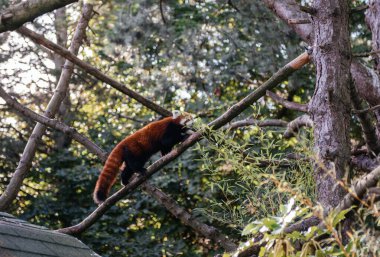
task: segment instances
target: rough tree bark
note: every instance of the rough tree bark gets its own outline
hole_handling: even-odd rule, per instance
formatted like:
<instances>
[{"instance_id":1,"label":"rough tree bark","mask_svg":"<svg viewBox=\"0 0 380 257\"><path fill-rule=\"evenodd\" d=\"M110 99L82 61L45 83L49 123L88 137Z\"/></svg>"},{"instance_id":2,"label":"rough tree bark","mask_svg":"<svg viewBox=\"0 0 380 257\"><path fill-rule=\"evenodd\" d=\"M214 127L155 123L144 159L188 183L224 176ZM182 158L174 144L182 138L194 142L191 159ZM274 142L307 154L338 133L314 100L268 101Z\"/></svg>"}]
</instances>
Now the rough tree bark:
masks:
<instances>
[{"instance_id":1,"label":"rough tree bark","mask_svg":"<svg viewBox=\"0 0 380 257\"><path fill-rule=\"evenodd\" d=\"M289 19L307 19L311 20L310 14L302 11L299 4L294 0L263 0L264 4L278 17L289 25L297 34L303 40L309 44L312 44L313 40L313 24L289 24ZM354 83L360 97L365 100L373 106L380 104L380 79L379 74L375 73L374 70L368 68L364 65L357 61L353 61L351 65L351 72ZM377 128L377 133L379 136L380 126L380 111L376 111L377 122L376 126ZM379 16L376 21L380 20Z\"/></svg>"},{"instance_id":2,"label":"rough tree bark","mask_svg":"<svg viewBox=\"0 0 380 257\"><path fill-rule=\"evenodd\" d=\"M337 180L343 179L348 169L348 165L350 154L349 134L350 114L350 106L351 106L349 89L350 81L351 48L350 46L348 21L349 15L349 5L347 0L315 0L314 5L316 12L313 18L314 36L313 55L316 67L317 75L317 79L315 91L312 99L309 105L309 112L314 123L315 150L320 163L317 163L314 173L316 184L317 198L326 211L331 209L337 206L345 194L344 189L337 185Z\"/></svg>"},{"instance_id":3,"label":"rough tree bark","mask_svg":"<svg viewBox=\"0 0 380 257\"><path fill-rule=\"evenodd\" d=\"M7 9L2 11L0 14L0 33L11 30L13 30L23 25L25 22L32 21L37 17L41 15L52 11L59 8L79 0L30 0L28 1L24 1L18 4L11 6Z\"/></svg>"},{"instance_id":4,"label":"rough tree bark","mask_svg":"<svg viewBox=\"0 0 380 257\"><path fill-rule=\"evenodd\" d=\"M17 168L13 175L9 184L0 198L0 210L5 210L10 206L11 202L15 199L24 179L28 172L35 154L38 145L42 136L46 132L46 128L42 123L37 123L26 145ZM44 116L50 118L54 118L63 99L65 98L69 83L73 70L74 65L69 61L65 61L65 68L62 72L55 91L46 109ZM82 15L79 21L69 51L74 54L77 54L85 33L93 9L92 5L86 4L83 7Z\"/></svg>"},{"instance_id":5,"label":"rough tree bark","mask_svg":"<svg viewBox=\"0 0 380 257\"><path fill-rule=\"evenodd\" d=\"M375 64L375 68L379 73L380 71L380 0L370 0L368 6L369 6L365 14L366 18L366 22L368 25L372 33L372 49L375 53L376 52L373 56Z\"/></svg>"}]
</instances>

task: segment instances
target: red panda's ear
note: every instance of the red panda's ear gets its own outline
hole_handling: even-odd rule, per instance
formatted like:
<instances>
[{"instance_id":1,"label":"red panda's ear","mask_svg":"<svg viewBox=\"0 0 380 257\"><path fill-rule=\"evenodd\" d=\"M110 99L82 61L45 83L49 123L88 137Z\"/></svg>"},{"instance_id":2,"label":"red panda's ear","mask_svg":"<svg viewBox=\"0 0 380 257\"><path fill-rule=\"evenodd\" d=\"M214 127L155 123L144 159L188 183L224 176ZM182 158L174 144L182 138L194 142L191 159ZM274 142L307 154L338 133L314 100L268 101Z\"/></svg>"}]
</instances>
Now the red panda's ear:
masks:
<instances>
[{"instance_id":1,"label":"red panda's ear","mask_svg":"<svg viewBox=\"0 0 380 257\"><path fill-rule=\"evenodd\" d=\"M174 119L178 118L181 114L181 112L177 110L175 110L171 113L173 114L172 118Z\"/></svg>"}]
</instances>

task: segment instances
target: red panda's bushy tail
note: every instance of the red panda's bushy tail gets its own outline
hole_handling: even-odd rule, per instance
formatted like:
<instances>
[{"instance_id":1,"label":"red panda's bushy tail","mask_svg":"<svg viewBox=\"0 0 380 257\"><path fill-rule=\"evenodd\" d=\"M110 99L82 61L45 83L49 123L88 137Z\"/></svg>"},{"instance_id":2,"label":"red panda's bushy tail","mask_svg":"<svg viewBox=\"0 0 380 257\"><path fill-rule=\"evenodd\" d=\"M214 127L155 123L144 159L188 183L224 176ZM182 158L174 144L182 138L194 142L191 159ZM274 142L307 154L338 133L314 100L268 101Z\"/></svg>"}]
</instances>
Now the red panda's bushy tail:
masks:
<instances>
[{"instance_id":1,"label":"red panda's bushy tail","mask_svg":"<svg viewBox=\"0 0 380 257\"><path fill-rule=\"evenodd\" d=\"M104 166L101 172L97 181L93 195L93 198L96 204L100 204L105 201L108 196L110 190L112 186L116 181L120 166L122 165L123 159L122 160L123 153L123 149L121 145L117 145L112 151L108 157Z\"/></svg>"}]
</instances>

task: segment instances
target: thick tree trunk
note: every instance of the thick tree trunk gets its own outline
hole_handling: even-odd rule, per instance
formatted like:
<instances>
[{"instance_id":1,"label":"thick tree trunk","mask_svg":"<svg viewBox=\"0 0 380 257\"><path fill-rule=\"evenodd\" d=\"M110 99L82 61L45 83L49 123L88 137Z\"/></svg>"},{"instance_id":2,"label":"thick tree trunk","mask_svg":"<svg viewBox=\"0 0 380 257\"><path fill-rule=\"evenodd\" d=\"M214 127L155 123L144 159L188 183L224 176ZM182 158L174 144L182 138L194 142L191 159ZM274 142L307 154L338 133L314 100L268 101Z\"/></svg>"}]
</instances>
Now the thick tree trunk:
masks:
<instances>
[{"instance_id":1,"label":"thick tree trunk","mask_svg":"<svg viewBox=\"0 0 380 257\"><path fill-rule=\"evenodd\" d=\"M350 154L349 134L350 114L350 105L351 107L349 88L351 78L350 76L351 53L348 24L349 10L348 0L315 0L314 4L317 11L313 19L314 33L314 41L313 52L317 75L316 88L312 99L309 106L310 113L314 123L315 148L318 159L315 170L315 176L317 195L318 200L322 205L326 211L337 206L345 194L344 190L339 186L337 186L337 180L343 179L348 169L348 165Z\"/></svg>"},{"instance_id":2,"label":"thick tree trunk","mask_svg":"<svg viewBox=\"0 0 380 257\"><path fill-rule=\"evenodd\" d=\"M311 19L310 15L305 12L301 11L299 3L294 0L263 0L264 4L275 13L274 14L292 27L301 39L310 44L313 42L313 24L288 24L290 19ZM357 61L353 61L351 67L351 74L360 97L373 106L380 104L380 75ZM377 132L379 135L380 127L380 111L376 111L377 125ZM377 23L380 19L378 16L380 14L377 11ZM379 31L379 26L377 26L377 31ZM379 0L371 0L375 1L379 2Z\"/></svg>"}]
</instances>

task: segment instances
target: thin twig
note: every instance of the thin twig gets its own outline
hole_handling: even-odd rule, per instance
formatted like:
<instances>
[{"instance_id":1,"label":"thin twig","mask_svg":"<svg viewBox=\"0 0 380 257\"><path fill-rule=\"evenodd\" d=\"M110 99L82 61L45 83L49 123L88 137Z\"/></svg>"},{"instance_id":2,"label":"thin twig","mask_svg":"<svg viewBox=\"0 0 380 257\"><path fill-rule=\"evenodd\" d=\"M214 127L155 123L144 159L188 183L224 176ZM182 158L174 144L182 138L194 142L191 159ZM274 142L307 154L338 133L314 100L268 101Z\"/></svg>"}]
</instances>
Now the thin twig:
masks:
<instances>
[{"instance_id":1,"label":"thin twig","mask_svg":"<svg viewBox=\"0 0 380 257\"><path fill-rule=\"evenodd\" d=\"M288 24L308 24L312 22L308 19L289 19L288 22Z\"/></svg>"},{"instance_id":2,"label":"thin twig","mask_svg":"<svg viewBox=\"0 0 380 257\"><path fill-rule=\"evenodd\" d=\"M315 15L317 11L317 9L312 7L306 6L301 5L300 8L301 11L307 13L311 15Z\"/></svg>"},{"instance_id":3,"label":"thin twig","mask_svg":"<svg viewBox=\"0 0 380 257\"><path fill-rule=\"evenodd\" d=\"M354 110L352 111L356 114L366 113L364 112L372 111L376 110L380 108L380 105L378 105L368 108L360 110Z\"/></svg>"}]
</instances>

